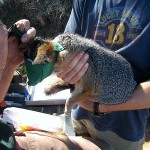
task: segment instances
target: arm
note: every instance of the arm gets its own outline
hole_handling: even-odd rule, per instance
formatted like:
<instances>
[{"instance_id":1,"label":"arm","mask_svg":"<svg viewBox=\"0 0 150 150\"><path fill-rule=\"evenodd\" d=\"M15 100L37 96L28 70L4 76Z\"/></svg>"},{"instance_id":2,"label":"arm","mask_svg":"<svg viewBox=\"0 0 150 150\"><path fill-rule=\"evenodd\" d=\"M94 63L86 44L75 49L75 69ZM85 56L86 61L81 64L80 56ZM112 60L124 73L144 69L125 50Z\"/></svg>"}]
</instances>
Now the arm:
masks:
<instances>
[{"instance_id":1,"label":"arm","mask_svg":"<svg viewBox=\"0 0 150 150\"><path fill-rule=\"evenodd\" d=\"M133 93L133 94L129 101L125 102L126 103L119 104L115 106L114 104L114 106L112 105L108 106L104 105L103 104L101 110L104 112L114 111L125 110L135 110L139 109L150 108L150 81L146 81L148 82L144 82L138 85L138 86Z\"/></svg>"},{"instance_id":2,"label":"arm","mask_svg":"<svg viewBox=\"0 0 150 150\"><path fill-rule=\"evenodd\" d=\"M18 67L12 67L14 66L10 63L7 63L2 73L2 75L0 81L0 102L2 102L6 94L8 89L13 76L14 72L17 68Z\"/></svg>"},{"instance_id":3,"label":"arm","mask_svg":"<svg viewBox=\"0 0 150 150\"><path fill-rule=\"evenodd\" d=\"M22 43L18 43L18 41L16 37L10 37L8 40L8 52L7 61L0 80L0 103L3 100L6 94L9 87L9 85L12 79L14 72L17 68L23 61L24 57L24 53L26 49L26 44L24 44L30 40L30 39L34 37L36 33L35 29L30 27L30 22L27 20L21 20L17 22L16 21L17 26L21 32L22 31L25 29L27 32L23 35L21 39Z\"/></svg>"},{"instance_id":4,"label":"arm","mask_svg":"<svg viewBox=\"0 0 150 150\"><path fill-rule=\"evenodd\" d=\"M0 36L1 34L0 39L0 79L2 75L2 72L6 64L8 49L8 45L7 42L8 44L7 36L8 38L8 33L6 27L5 26L1 21L0 19Z\"/></svg>"},{"instance_id":5,"label":"arm","mask_svg":"<svg viewBox=\"0 0 150 150\"><path fill-rule=\"evenodd\" d=\"M108 105L100 104L99 107L99 112L109 112L118 111L131 110L135 110L147 108L150 108L150 81L146 81L148 82L144 82L140 84L139 85L135 90L132 96L127 102L114 105ZM93 102L89 101L84 101L78 104L85 109L90 110L88 111L93 111Z\"/></svg>"}]
</instances>

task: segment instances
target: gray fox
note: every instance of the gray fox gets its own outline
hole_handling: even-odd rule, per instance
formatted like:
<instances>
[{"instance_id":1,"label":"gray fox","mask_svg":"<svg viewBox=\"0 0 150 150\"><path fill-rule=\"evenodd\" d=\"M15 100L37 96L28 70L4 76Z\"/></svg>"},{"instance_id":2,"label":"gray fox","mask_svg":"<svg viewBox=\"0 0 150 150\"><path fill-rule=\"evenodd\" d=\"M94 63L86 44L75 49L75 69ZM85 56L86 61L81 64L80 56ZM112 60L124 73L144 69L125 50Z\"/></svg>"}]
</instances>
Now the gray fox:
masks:
<instances>
[{"instance_id":1,"label":"gray fox","mask_svg":"<svg viewBox=\"0 0 150 150\"><path fill-rule=\"evenodd\" d=\"M105 104L114 104L126 102L131 96L137 84L134 78L134 74L131 66L127 60L120 55L114 52L104 48L92 40L82 37L76 34L68 33L64 33L59 35L52 40L48 39L39 39L38 42L35 39L37 53L35 58L32 64L43 64L52 62L54 58L54 53L55 47L52 41L57 42L65 49L63 51L59 52L57 60L54 65L53 73L53 77L45 91L48 95L56 93L64 89L69 88L74 88L70 98L66 101L65 110L65 114L70 113L71 109L74 104L84 100L89 100L94 101ZM78 82L73 85L66 83L61 79L57 77L57 73L65 71L69 64L72 58L76 55L82 51L89 54L88 64L89 64L88 70L86 72L81 78Z\"/></svg>"}]
</instances>

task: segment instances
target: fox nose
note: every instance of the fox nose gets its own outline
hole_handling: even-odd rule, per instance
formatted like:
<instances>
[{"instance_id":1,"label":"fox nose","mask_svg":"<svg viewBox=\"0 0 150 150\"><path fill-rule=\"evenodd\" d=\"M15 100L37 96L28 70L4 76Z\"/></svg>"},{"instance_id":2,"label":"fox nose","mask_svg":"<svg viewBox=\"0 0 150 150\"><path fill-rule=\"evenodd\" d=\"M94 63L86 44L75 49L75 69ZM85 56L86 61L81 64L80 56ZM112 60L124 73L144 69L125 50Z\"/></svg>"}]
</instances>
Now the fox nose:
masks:
<instances>
[{"instance_id":1,"label":"fox nose","mask_svg":"<svg viewBox=\"0 0 150 150\"><path fill-rule=\"evenodd\" d=\"M49 63L49 61L48 60L44 60L45 63Z\"/></svg>"}]
</instances>

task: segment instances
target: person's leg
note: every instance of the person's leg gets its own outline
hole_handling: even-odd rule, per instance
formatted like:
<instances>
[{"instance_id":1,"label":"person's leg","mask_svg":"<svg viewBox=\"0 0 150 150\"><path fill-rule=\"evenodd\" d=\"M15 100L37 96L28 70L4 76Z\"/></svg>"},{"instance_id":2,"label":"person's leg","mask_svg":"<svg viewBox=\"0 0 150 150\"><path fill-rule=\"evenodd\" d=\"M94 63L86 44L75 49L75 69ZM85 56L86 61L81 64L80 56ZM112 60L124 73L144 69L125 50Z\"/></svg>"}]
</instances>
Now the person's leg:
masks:
<instances>
[{"instance_id":1,"label":"person's leg","mask_svg":"<svg viewBox=\"0 0 150 150\"><path fill-rule=\"evenodd\" d=\"M109 149L108 149L107 145L104 145L103 142L101 142L97 140L95 140L89 137L87 138L79 136L68 136L57 134L48 133L48 134L42 132L32 131L34 132L29 131L31 132L24 132L26 133L22 136L16 136L16 140L18 144L18 150L49 150L53 149L58 150L90 150L111 150Z\"/></svg>"},{"instance_id":2,"label":"person's leg","mask_svg":"<svg viewBox=\"0 0 150 150\"><path fill-rule=\"evenodd\" d=\"M83 120L77 121L78 120L73 120L73 124L75 131L79 135L83 133L81 132L85 131L81 129L87 128L86 129L86 131L90 134L92 138L97 139L101 141L103 141L112 147L113 150L142 150L143 148L143 144L145 140L145 138L142 138L141 140L134 142L125 140L119 136L115 133L111 131L105 131L107 132L100 131L95 129L91 121L84 119Z\"/></svg>"},{"instance_id":3,"label":"person's leg","mask_svg":"<svg viewBox=\"0 0 150 150\"><path fill-rule=\"evenodd\" d=\"M84 123L84 120L77 120L79 121L72 119L72 122L74 130L77 136L89 136L90 137L91 136L87 129L86 122L86 120Z\"/></svg>"},{"instance_id":4,"label":"person's leg","mask_svg":"<svg viewBox=\"0 0 150 150\"><path fill-rule=\"evenodd\" d=\"M115 149L113 150L143 150L143 145L145 141L145 138L140 139L139 141L134 141L136 142L126 140L122 138L115 133L111 131L102 132L97 130L97 138L100 139L104 140L105 141Z\"/></svg>"},{"instance_id":5,"label":"person's leg","mask_svg":"<svg viewBox=\"0 0 150 150\"><path fill-rule=\"evenodd\" d=\"M76 134L79 136L86 136L87 139L89 136L90 140L95 140L96 143L97 141L100 143L98 143L100 146L102 150L113 150L113 148L105 142L102 140L97 138L97 133L95 132L97 132L94 128L92 122L89 121L85 119L81 120L77 120L79 121L72 119L72 123Z\"/></svg>"},{"instance_id":6,"label":"person's leg","mask_svg":"<svg viewBox=\"0 0 150 150\"><path fill-rule=\"evenodd\" d=\"M66 139L60 140L56 138L56 137L52 135L50 136L39 134L39 132L35 133L37 132L25 132L25 135L23 136L15 136L17 144L18 144L18 149L21 150L49 150L53 149L56 150L61 149L68 150L69 145L68 145L64 142L62 141Z\"/></svg>"}]
</instances>

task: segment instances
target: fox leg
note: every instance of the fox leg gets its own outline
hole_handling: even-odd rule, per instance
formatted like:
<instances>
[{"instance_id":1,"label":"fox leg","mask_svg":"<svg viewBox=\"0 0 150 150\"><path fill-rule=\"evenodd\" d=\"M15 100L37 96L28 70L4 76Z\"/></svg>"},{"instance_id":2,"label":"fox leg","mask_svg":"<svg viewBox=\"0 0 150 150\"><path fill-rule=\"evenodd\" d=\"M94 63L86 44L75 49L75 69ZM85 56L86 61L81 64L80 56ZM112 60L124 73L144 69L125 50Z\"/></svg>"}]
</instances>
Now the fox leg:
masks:
<instances>
[{"instance_id":1,"label":"fox leg","mask_svg":"<svg viewBox=\"0 0 150 150\"><path fill-rule=\"evenodd\" d=\"M58 92L63 90L68 89L70 88L68 83L64 82L60 77L59 79L56 75L52 75L50 78L49 84L48 85L44 90L44 91L46 95L50 95Z\"/></svg>"},{"instance_id":2,"label":"fox leg","mask_svg":"<svg viewBox=\"0 0 150 150\"><path fill-rule=\"evenodd\" d=\"M72 94L72 96L68 99L66 101L65 108L65 112L63 113L67 114L70 114L71 110L73 106L73 105L77 103L85 100L89 100L90 96L91 95L89 91L85 92L76 94Z\"/></svg>"}]
</instances>

